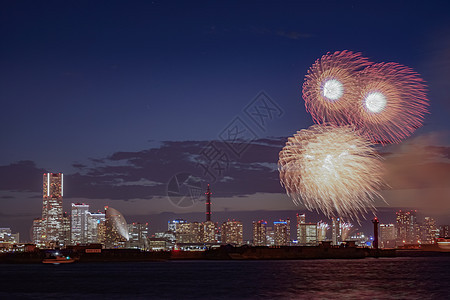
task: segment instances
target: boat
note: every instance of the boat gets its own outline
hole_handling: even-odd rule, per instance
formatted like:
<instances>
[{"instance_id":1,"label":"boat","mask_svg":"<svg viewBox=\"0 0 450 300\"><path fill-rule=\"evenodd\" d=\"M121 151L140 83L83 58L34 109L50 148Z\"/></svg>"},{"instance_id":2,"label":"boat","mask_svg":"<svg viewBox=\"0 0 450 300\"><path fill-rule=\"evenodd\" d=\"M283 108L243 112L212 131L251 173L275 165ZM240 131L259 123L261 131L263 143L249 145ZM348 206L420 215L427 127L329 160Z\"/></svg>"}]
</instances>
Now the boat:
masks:
<instances>
[{"instance_id":1,"label":"boat","mask_svg":"<svg viewBox=\"0 0 450 300\"><path fill-rule=\"evenodd\" d=\"M56 255L57 256L52 256L44 259L42 262L42 263L47 264L64 264L76 262L74 261L76 260L68 256Z\"/></svg>"}]
</instances>

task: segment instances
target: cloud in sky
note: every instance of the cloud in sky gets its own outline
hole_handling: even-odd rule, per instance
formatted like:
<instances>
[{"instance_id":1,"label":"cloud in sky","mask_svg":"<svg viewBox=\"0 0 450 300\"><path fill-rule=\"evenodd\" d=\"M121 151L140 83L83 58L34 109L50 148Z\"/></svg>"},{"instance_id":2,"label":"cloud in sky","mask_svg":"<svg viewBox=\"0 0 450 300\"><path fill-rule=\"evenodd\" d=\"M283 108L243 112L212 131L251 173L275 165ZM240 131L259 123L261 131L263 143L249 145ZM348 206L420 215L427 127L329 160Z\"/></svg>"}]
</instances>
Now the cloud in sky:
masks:
<instances>
[{"instance_id":1,"label":"cloud in sky","mask_svg":"<svg viewBox=\"0 0 450 300\"><path fill-rule=\"evenodd\" d=\"M205 188L207 182L212 184L215 198L230 199L229 204L240 203L232 199L247 199L250 208L256 206L262 209L274 209L278 205L272 206L267 201L271 196L275 198L283 197L284 191L279 182L279 176L276 163L280 149L284 146L286 139L282 138L256 139L246 151L239 156L232 154L224 143L219 141L191 141L163 142L159 147L133 152L116 152L107 157L100 157L76 164L79 170L72 174L65 174L65 199L90 199L110 201L152 201L156 211L160 211L165 205L158 208L161 199L167 196L167 183L179 173L187 173L201 179ZM430 133L412 138L399 145L393 145L383 148L386 170L385 181L391 188L385 192L386 200L398 206L414 203L435 203L437 207L449 194L450 171L449 146L442 145L447 133ZM8 200L12 197L21 197L11 192L34 192L33 197L42 192L42 173L48 171L37 167L33 161L21 161L0 167L2 201ZM211 164L212 153L205 154L205 149L209 151L212 143L217 150L215 158L216 165ZM419 191L423 199L417 199L411 191ZM228 156L220 160L217 153L224 153ZM202 166L209 164L209 172ZM252 197L255 195L266 195L263 197ZM258 202L256 198L266 199Z\"/></svg>"}]
</instances>

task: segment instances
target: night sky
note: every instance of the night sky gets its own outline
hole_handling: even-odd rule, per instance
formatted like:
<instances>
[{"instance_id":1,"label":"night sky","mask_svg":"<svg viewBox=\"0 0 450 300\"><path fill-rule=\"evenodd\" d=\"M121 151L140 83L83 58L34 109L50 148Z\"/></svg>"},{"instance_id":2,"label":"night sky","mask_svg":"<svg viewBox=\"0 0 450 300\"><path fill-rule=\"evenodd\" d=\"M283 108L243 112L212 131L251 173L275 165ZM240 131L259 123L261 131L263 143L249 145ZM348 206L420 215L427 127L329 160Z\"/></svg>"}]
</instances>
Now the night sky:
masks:
<instances>
[{"instance_id":1,"label":"night sky","mask_svg":"<svg viewBox=\"0 0 450 300\"><path fill-rule=\"evenodd\" d=\"M0 1L0 128L1 132L0 163L0 227L11 227L13 232L20 231L22 240L26 240L33 218L40 217L42 202L42 172L64 172L64 206L68 211L71 202L86 202L94 212L108 205L121 211L129 221L149 221L151 232L162 230L169 217L182 216L203 221L204 199L189 196L190 203L176 205L167 198L170 180L180 173L195 175L202 190L209 181L213 190L213 209L218 217L250 220L265 217L268 221L304 210L303 206L295 206L279 184L277 167L278 153L292 134L313 124L301 97L301 85L308 68L323 54L344 49L360 52L374 62L395 62L409 66L422 75L427 84L431 106L423 127L401 144L377 148L383 155L387 169L386 180L390 188L382 192L387 203L376 203L381 212L390 212L397 208L413 208L435 217L441 224L450 223L450 99L448 90L450 79L450 2L439 1L207 1ZM245 128L244 137L232 144L226 142L231 132ZM265 117L256 117L250 113L262 104L267 108L260 111ZM215 167L206 172L205 165L214 154ZM314 211L307 214L311 221L323 218Z\"/></svg>"}]
</instances>

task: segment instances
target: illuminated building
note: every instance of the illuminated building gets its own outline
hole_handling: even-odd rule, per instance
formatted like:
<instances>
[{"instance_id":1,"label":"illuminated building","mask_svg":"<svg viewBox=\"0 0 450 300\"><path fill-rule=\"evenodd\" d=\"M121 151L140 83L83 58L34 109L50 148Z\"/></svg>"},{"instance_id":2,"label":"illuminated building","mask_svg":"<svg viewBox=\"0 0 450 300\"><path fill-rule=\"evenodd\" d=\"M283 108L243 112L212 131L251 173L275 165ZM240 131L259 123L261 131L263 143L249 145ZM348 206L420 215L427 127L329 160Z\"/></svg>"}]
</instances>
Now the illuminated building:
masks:
<instances>
[{"instance_id":1,"label":"illuminated building","mask_svg":"<svg viewBox=\"0 0 450 300\"><path fill-rule=\"evenodd\" d=\"M339 245L342 241L342 233L341 222L340 218L332 217L332 244L335 245Z\"/></svg>"},{"instance_id":2,"label":"illuminated building","mask_svg":"<svg viewBox=\"0 0 450 300\"><path fill-rule=\"evenodd\" d=\"M271 246L275 245L275 243L274 232L273 227L267 227L266 230L266 236L267 246Z\"/></svg>"},{"instance_id":3,"label":"illuminated building","mask_svg":"<svg viewBox=\"0 0 450 300\"><path fill-rule=\"evenodd\" d=\"M243 244L243 226L242 222L233 220L233 221L228 220L222 224L221 233L221 242L224 244L230 244L239 246Z\"/></svg>"},{"instance_id":4,"label":"illuminated building","mask_svg":"<svg viewBox=\"0 0 450 300\"><path fill-rule=\"evenodd\" d=\"M300 223L297 230L298 234L299 234L297 238L298 240L298 244L301 246L316 246L318 242L318 235L317 224L315 223Z\"/></svg>"},{"instance_id":5,"label":"illuminated building","mask_svg":"<svg viewBox=\"0 0 450 300\"><path fill-rule=\"evenodd\" d=\"M267 244L267 222L263 220L259 220L261 221L253 221L253 245L256 246L266 246Z\"/></svg>"},{"instance_id":6,"label":"illuminated building","mask_svg":"<svg viewBox=\"0 0 450 300\"><path fill-rule=\"evenodd\" d=\"M52 245L56 246L56 243L61 240L62 232L63 204L63 173L43 173L43 197L42 222L42 232L43 230L42 239L48 246Z\"/></svg>"},{"instance_id":7,"label":"illuminated building","mask_svg":"<svg viewBox=\"0 0 450 300\"><path fill-rule=\"evenodd\" d=\"M117 210L107 206L105 208L105 248L125 248L126 243L129 239L128 228L126 221L122 214Z\"/></svg>"},{"instance_id":8,"label":"illuminated building","mask_svg":"<svg viewBox=\"0 0 450 300\"><path fill-rule=\"evenodd\" d=\"M319 242L321 241L325 241L327 238L327 232L329 228L329 226L327 223L320 221L317 223L318 237L319 238L317 238Z\"/></svg>"},{"instance_id":9,"label":"illuminated building","mask_svg":"<svg viewBox=\"0 0 450 300\"><path fill-rule=\"evenodd\" d=\"M424 220L423 224L421 224L420 229L420 242L426 244L430 244L435 243L435 242L439 236L439 230L434 219L430 217L425 217Z\"/></svg>"},{"instance_id":10,"label":"illuminated building","mask_svg":"<svg viewBox=\"0 0 450 300\"><path fill-rule=\"evenodd\" d=\"M0 241L3 242L7 242L12 244L17 243L19 243L19 233L12 234L12 233L10 228L0 228Z\"/></svg>"},{"instance_id":11,"label":"illuminated building","mask_svg":"<svg viewBox=\"0 0 450 300\"><path fill-rule=\"evenodd\" d=\"M379 226L380 232L379 230L380 240L380 247L383 248L393 248L395 247L396 235L396 229L394 224L380 224Z\"/></svg>"},{"instance_id":12,"label":"illuminated building","mask_svg":"<svg viewBox=\"0 0 450 300\"><path fill-rule=\"evenodd\" d=\"M396 212L396 218L397 240L400 243L413 244L417 243L419 239L418 232L418 227L417 220L416 211L403 211L399 210L401 211Z\"/></svg>"},{"instance_id":13,"label":"illuminated building","mask_svg":"<svg viewBox=\"0 0 450 300\"><path fill-rule=\"evenodd\" d=\"M443 238L450 237L449 230L450 225L449 227L449 225L441 225L439 228L439 237Z\"/></svg>"},{"instance_id":14,"label":"illuminated building","mask_svg":"<svg viewBox=\"0 0 450 300\"><path fill-rule=\"evenodd\" d=\"M168 222L168 231L175 233L178 231L181 225L182 224L187 223L187 221L182 219L177 219L169 221Z\"/></svg>"},{"instance_id":15,"label":"illuminated building","mask_svg":"<svg viewBox=\"0 0 450 300\"><path fill-rule=\"evenodd\" d=\"M317 223L306 223L306 218L305 214L297 214L297 240L299 245L304 246L313 246L317 245L318 237Z\"/></svg>"},{"instance_id":16,"label":"illuminated building","mask_svg":"<svg viewBox=\"0 0 450 300\"><path fill-rule=\"evenodd\" d=\"M61 240L64 246L65 245L66 246L70 244L71 242L71 223L70 216L65 212L63 213L62 222L62 236Z\"/></svg>"},{"instance_id":17,"label":"illuminated building","mask_svg":"<svg viewBox=\"0 0 450 300\"><path fill-rule=\"evenodd\" d=\"M147 250L149 249L148 238L148 223L132 223L128 225L129 233L129 248L133 248L138 249Z\"/></svg>"},{"instance_id":18,"label":"illuminated building","mask_svg":"<svg viewBox=\"0 0 450 300\"><path fill-rule=\"evenodd\" d=\"M105 224L105 214L100 212L95 213L87 212L87 222L88 224L86 237L87 235L87 243L102 243L102 237L104 237L104 231L102 234L101 230L105 228L100 227Z\"/></svg>"},{"instance_id":19,"label":"illuminated building","mask_svg":"<svg viewBox=\"0 0 450 300\"><path fill-rule=\"evenodd\" d=\"M33 221L32 229L31 230L33 243L37 245L38 247L42 247L44 244L42 222L43 221L39 218L35 218Z\"/></svg>"},{"instance_id":20,"label":"illuminated building","mask_svg":"<svg viewBox=\"0 0 450 300\"><path fill-rule=\"evenodd\" d=\"M282 220L275 222L274 223L274 245L279 246L286 246L290 244L290 220L288 219L286 220Z\"/></svg>"},{"instance_id":21,"label":"illuminated building","mask_svg":"<svg viewBox=\"0 0 450 300\"><path fill-rule=\"evenodd\" d=\"M217 243L218 241L218 224L211 221L207 221L203 223L202 222L203 228L203 242L206 243Z\"/></svg>"},{"instance_id":22,"label":"illuminated building","mask_svg":"<svg viewBox=\"0 0 450 300\"><path fill-rule=\"evenodd\" d=\"M84 244L88 243L88 215L89 205L80 203L72 203L71 207L71 243L76 245L77 244Z\"/></svg>"}]
</instances>

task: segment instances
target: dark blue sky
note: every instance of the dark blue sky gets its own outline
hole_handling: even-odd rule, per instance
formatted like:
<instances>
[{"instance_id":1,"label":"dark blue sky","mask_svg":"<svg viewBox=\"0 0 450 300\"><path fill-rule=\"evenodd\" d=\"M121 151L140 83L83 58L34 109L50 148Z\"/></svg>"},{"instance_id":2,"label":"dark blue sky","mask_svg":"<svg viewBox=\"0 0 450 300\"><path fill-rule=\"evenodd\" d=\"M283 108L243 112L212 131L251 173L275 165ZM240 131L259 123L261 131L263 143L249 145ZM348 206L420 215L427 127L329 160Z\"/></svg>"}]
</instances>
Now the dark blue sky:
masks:
<instances>
[{"instance_id":1,"label":"dark blue sky","mask_svg":"<svg viewBox=\"0 0 450 300\"><path fill-rule=\"evenodd\" d=\"M149 211L168 211L158 202L143 201L164 193L164 186L178 171L199 172L191 166L179 167L188 156L183 147L193 147L188 141L203 141L189 154L198 154L208 141L220 139L220 134L239 115L253 130L257 139L271 138L270 146L265 155L256 154L262 169L246 174L245 190L240 182L230 183L226 191L217 186L219 195L225 197L263 193L282 193L273 166L286 137L313 124L311 117L306 113L301 95L301 84L308 68L316 59L327 52L346 49L361 52L373 61L393 61L412 67L428 82L431 107L424 126L411 139L411 145L442 146L438 156L444 176L448 176L449 116L450 111L448 85L450 78L450 3L444 1L266 1L0 1L0 97L2 105L0 112L1 145L0 150L1 190L4 196L28 204L28 198L39 194L41 176L18 176L24 169L29 174L39 174L44 170L67 173L68 197L85 200L127 198L148 203ZM95 183L106 188L103 197L85 186L97 179L99 173L115 164L130 165L130 160L116 159L118 152L127 152L129 157L147 157L147 165L135 164L134 168L148 170L143 175L123 170L120 185L131 189L108 195L105 181ZM246 119L244 109L262 89L282 109L282 115L274 119L262 130ZM11 216L21 213L12 201L4 202L4 214ZM143 185L161 188L147 191L135 190L146 180L159 183ZM36 202L27 213L39 216L39 198L29 198ZM237 166L227 176L236 179L243 169ZM148 157L141 152L151 148L160 154ZM297 209L283 198L282 209ZM260 177L268 178L272 182L260 188ZM276 205L266 204L259 209L276 209ZM447 202L450 196L447 188L442 195ZM162 154L169 163L161 165L161 158ZM238 163L256 163L235 158ZM73 179L73 189L70 195L70 175ZM408 151L399 146L396 151ZM160 144L165 141L179 144Z\"/></svg>"}]
</instances>

